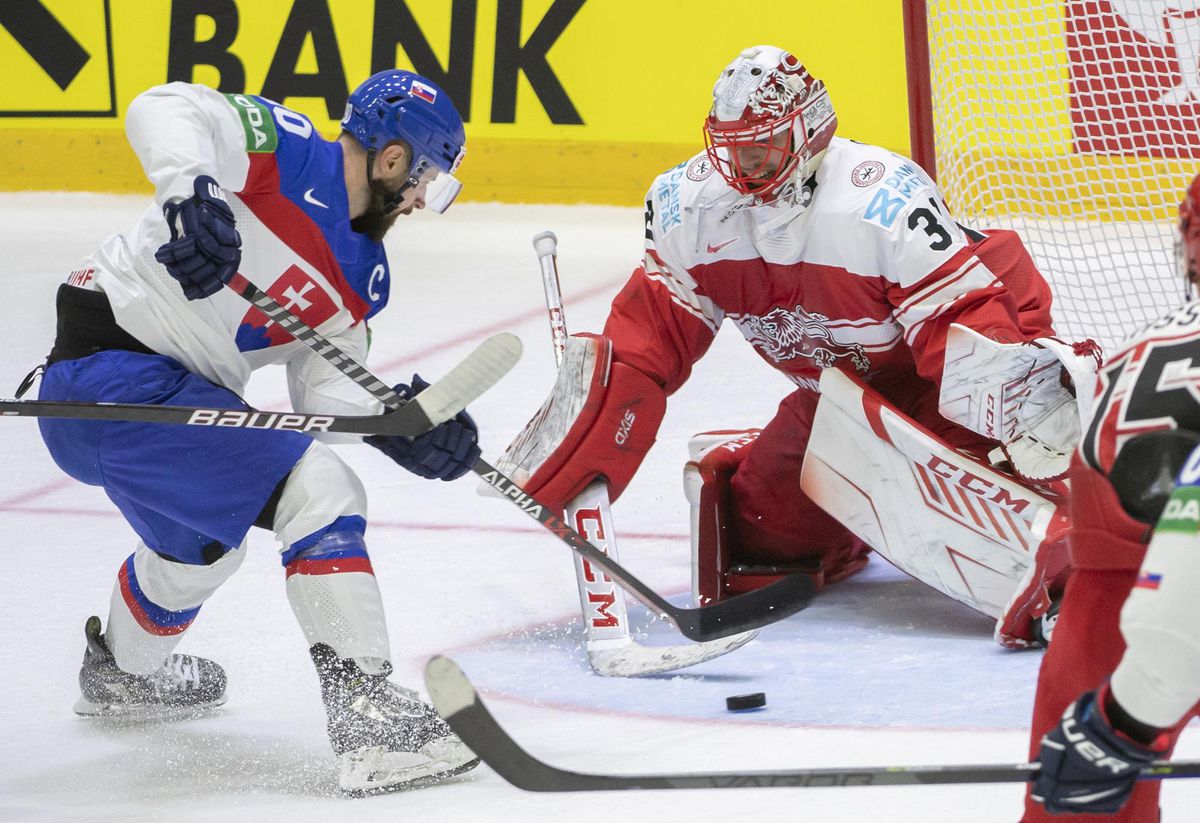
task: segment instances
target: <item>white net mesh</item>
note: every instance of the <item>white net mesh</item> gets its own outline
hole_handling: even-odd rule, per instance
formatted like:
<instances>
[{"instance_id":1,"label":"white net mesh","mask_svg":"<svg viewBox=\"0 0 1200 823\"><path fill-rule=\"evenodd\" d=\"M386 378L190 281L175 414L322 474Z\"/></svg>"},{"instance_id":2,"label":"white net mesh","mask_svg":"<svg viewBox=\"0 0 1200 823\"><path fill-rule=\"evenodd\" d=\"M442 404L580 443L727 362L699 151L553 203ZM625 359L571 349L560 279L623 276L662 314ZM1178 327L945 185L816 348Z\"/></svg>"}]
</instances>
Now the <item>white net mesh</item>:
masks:
<instances>
[{"instance_id":1,"label":"white net mesh","mask_svg":"<svg viewBox=\"0 0 1200 823\"><path fill-rule=\"evenodd\" d=\"M1183 301L1183 288L1174 263L1174 224L1186 184L1200 167L1200 0L1104 0L1097 2L1034 0L927 0L928 32L937 178L953 213L967 226L1017 229L1055 292L1058 331L1067 338L1094 337L1110 351L1115 343Z\"/></svg>"}]
</instances>

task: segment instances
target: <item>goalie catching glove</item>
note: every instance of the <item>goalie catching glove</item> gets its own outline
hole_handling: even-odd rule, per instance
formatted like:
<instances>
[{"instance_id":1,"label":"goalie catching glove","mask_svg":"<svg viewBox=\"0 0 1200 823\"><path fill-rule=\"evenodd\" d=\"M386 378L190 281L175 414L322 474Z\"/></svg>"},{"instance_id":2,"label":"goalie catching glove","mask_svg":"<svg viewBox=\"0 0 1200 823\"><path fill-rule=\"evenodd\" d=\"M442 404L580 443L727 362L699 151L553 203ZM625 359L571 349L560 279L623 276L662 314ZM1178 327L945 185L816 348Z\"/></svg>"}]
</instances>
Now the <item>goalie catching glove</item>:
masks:
<instances>
[{"instance_id":1,"label":"goalie catching glove","mask_svg":"<svg viewBox=\"0 0 1200 823\"><path fill-rule=\"evenodd\" d=\"M1093 340L1069 344L1055 338L1039 338L1031 343L1001 344L961 325L953 324L947 336L938 412L951 421L1000 442L1000 448L1015 472L1028 482L1046 482L1063 477L1090 411L1096 372L1100 364L1101 350Z\"/></svg>"},{"instance_id":2,"label":"goalie catching glove","mask_svg":"<svg viewBox=\"0 0 1200 823\"><path fill-rule=\"evenodd\" d=\"M612 360L612 343L607 337L591 334L580 334L569 337L553 392L497 462L497 467L541 503L559 513L596 478L606 479L612 501L617 499L631 480L652 445L665 411L666 397L661 387L640 370Z\"/></svg>"}]
</instances>

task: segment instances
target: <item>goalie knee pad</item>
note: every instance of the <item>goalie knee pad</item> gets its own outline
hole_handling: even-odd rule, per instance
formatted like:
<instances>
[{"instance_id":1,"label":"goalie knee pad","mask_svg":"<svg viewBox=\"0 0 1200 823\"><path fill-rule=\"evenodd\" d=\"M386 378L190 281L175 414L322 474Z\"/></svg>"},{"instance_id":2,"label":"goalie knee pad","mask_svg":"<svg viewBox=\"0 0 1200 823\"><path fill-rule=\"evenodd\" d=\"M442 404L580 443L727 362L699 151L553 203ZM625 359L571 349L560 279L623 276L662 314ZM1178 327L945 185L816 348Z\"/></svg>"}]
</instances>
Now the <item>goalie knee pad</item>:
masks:
<instances>
[{"instance_id":1,"label":"goalie knee pad","mask_svg":"<svg viewBox=\"0 0 1200 823\"><path fill-rule=\"evenodd\" d=\"M665 412L666 398L662 387L637 369L612 360L612 342L606 337L588 334L570 336L553 392L496 465L540 502L559 512L598 476L607 480L611 500L615 501L629 483L653 443Z\"/></svg>"},{"instance_id":2,"label":"goalie knee pad","mask_svg":"<svg viewBox=\"0 0 1200 823\"><path fill-rule=\"evenodd\" d=\"M856 573L867 565L866 546L831 520L832 529L815 522L809 535L770 533L753 522L755 517L739 510L733 489L732 479L761 433L759 429L708 432L696 435L689 443L690 460L684 470L685 493L691 508L693 596L699 605L759 589L793 573L809 574L818 588ZM798 497L794 505L812 507L811 520L824 515L810 503Z\"/></svg>"},{"instance_id":3,"label":"goalie knee pad","mask_svg":"<svg viewBox=\"0 0 1200 823\"><path fill-rule=\"evenodd\" d=\"M192 622L206 599L240 567L245 555L243 548L230 550L209 565L191 565L167 559L153 552L142 542L121 567L111 596L109 617L105 638L119 668L129 673L147 675L159 670Z\"/></svg>"},{"instance_id":4,"label":"goalie knee pad","mask_svg":"<svg viewBox=\"0 0 1200 823\"><path fill-rule=\"evenodd\" d=\"M684 469L684 490L691 510L692 586L694 602L704 604L720 600L725 591L726 574L729 568L732 543L730 536L730 479L746 453L746 448L757 439L760 429L707 432L695 435L689 442L689 460Z\"/></svg>"}]
</instances>

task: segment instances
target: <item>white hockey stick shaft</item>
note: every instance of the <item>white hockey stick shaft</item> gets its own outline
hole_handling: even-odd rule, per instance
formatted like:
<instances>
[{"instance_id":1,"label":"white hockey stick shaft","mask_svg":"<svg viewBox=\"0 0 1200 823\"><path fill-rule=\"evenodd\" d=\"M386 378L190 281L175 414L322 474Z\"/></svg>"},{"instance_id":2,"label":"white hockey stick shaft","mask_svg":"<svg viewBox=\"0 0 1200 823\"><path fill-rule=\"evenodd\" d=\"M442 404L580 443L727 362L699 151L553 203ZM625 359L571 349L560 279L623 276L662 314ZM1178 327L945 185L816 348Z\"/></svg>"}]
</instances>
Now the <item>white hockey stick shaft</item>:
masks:
<instances>
[{"instance_id":1,"label":"white hockey stick shaft","mask_svg":"<svg viewBox=\"0 0 1200 823\"><path fill-rule=\"evenodd\" d=\"M620 647L632 642L628 626L627 607L623 592L601 571L595 568L583 557L576 555L574 559L577 581L586 633L586 645L590 661L596 653ZM614 560L618 559L607 485L602 479L590 484L581 494L567 503L564 520ZM557 267L557 237L552 231L545 231L533 237L533 245L538 257L556 364L562 366L568 336Z\"/></svg>"},{"instance_id":2,"label":"white hockey stick shaft","mask_svg":"<svg viewBox=\"0 0 1200 823\"><path fill-rule=\"evenodd\" d=\"M574 555L576 575L586 635L586 649L592 669L602 676L632 676L676 670L718 657L743 645L756 635L752 632L687 646L669 647L642 647L630 635L624 591L584 557ZM598 478L567 504L564 520L613 559L617 560L616 534L607 482ZM533 244L538 256L557 366L562 366L568 336L557 267L557 239L553 232L546 231L534 236Z\"/></svg>"}]
</instances>

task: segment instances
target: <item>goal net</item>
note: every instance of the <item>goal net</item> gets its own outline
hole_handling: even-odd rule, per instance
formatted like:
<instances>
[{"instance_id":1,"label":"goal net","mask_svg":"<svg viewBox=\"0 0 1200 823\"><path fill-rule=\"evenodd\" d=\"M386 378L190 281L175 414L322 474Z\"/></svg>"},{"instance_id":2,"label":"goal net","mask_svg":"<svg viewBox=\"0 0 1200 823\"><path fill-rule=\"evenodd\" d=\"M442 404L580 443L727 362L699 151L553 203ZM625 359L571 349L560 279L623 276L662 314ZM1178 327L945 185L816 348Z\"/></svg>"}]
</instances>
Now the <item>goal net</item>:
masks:
<instances>
[{"instance_id":1,"label":"goal net","mask_svg":"<svg viewBox=\"0 0 1200 823\"><path fill-rule=\"evenodd\" d=\"M1200 0L1102 0L1095 2L1032 0L905 0L914 159L934 174L953 214L974 228L1014 228L1023 238L1055 293L1058 332L1067 338L1094 337L1110 351L1119 341L1182 302L1183 284L1175 272L1174 227L1185 186L1200 169Z\"/></svg>"}]
</instances>

